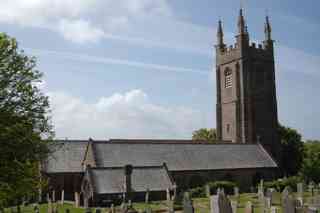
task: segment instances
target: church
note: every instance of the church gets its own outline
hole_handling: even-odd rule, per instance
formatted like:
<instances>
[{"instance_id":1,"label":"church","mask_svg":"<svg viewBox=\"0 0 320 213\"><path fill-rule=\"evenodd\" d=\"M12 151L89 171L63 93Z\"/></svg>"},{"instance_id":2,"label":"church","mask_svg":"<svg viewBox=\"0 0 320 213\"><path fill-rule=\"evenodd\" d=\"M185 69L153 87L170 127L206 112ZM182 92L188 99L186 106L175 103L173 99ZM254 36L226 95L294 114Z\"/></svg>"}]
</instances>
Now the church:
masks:
<instances>
[{"instance_id":1,"label":"church","mask_svg":"<svg viewBox=\"0 0 320 213\"><path fill-rule=\"evenodd\" d=\"M249 35L242 8L240 9L237 26L238 30L235 44L230 46L225 45L222 23L220 20L217 31L216 58L216 75L217 95L216 99L217 141L214 145L205 141L179 140L128 139L95 140L91 139L81 141L71 140L63 140L55 141L51 147L52 153L46 161L42 163L41 170L42 176L48 178L48 184L47 195L54 200L69 200L74 201L76 206L105 206L120 200L144 200L147 195L150 200L170 199L178 192L210 181L223 180L235 181L244 191L262 179L273 179L279 175L280 141L277 131L278 124L274 53L274 44L271 34L271 25L267 16L264 28L265 38L262 44L250 43Z\"/></svg>"}]
</instances>

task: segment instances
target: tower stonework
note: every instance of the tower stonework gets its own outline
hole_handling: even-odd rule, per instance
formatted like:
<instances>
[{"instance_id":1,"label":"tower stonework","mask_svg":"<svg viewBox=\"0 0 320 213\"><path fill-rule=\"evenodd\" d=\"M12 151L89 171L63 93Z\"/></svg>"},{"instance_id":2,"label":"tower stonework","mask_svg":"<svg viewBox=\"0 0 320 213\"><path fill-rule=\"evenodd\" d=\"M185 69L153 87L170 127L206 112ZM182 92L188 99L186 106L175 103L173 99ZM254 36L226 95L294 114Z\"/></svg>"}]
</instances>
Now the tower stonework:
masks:
<instances>
[{"instance_id":1,"label":"tower stonework","mask_svg":"<svg viewBox=\"0 0 320 213\"><path fill-rule=\"evenodd\" d=\"M242 10L241 8L238 20L238 32L235 45L227 47L223 40L223 31L221 21L219 21L217 34L216 57L217 100L216 114L217 122L217 136L219 141L230 141L234 143L261 143L267 151L279 160L279 139L277 131L278 125L275 74L274 52L273 41L271 37L271 28L268 17L266 17L265 30L265 38L262 44L257 45L254 43L250 43L249 35Z\"/></svg>"}]
</instances>

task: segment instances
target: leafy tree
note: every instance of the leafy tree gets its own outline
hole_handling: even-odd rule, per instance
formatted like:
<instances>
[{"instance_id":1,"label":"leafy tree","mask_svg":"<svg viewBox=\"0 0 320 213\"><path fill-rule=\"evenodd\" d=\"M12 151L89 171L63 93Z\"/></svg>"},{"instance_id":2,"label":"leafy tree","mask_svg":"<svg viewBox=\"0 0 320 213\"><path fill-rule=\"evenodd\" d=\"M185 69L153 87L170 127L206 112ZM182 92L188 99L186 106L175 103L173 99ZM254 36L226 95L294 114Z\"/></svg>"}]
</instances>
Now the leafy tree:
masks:
<instances>
[{"instance_id":1,"label":"leafy tree","mask_svg":"<svg viewBox=\"0 0 320 213\"><path fill-rule=\"evenodd\" d=\"M304 150L304 157L301 170L301 173L305 180L308 181L320 182L320 141L308 141L305 143Z\"/></svg>"},{"instance_id":2,"label":"leafy tree","mask_svg":"<svg viewBox=\"0 0 320 213\"><path fill-rule=\"evenodd\" d=\"M13 200L17 201L20 198L30 196L36 192L39 185L39 164L40 160L45 158L49 152L48 145L49 140L42 140L42 138L50 139L53 135L48 115L49 109L48 99L36 86L41 80L42 74L36 68L36 63L34 57L29 57L22 51L18 49L18 45L15 39L11 38L5 34L0 33L0 148L0 207L6 205Z\"/></svg>"},{"instance_id":3,"label":"leafy tree","mask_svg":"<svg viewBox=\"0 0 320 213\"><path fill-rule=\"evenodd\" d=\"M199 141L206 141L211 143L215 143L217 138L216 131L216 130L212 128L210 129L205 128L201 128L201 129L194 131L192 135L192 140Z\"/></svg>"},{"instance_id":4,"label":"leafy tree","mask_svg":"<svg viewBox=\"0 0 320 213\"><path fill-rule=\"evenodd\" d=\"M296 175L299 171L302 165L303 155L303 142L301 139L301 135L294 129L280 125L279 126L279 134L281 141L281 167L284 174L284 175L289 176Z\"/></svg>"}]
</instances>

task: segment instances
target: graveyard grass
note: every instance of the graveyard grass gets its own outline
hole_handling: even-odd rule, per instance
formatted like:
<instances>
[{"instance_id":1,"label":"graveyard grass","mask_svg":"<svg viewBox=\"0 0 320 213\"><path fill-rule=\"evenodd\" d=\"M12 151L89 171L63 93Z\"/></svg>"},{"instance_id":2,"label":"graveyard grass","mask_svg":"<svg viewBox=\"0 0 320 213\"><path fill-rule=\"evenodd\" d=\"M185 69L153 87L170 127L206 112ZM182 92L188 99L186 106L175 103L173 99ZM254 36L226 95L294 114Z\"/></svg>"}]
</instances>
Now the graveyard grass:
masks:
<instances>
[{"instance_id":1,"label":"graveyard grass","mask_svg":"<svg viewBox=\"0 0 320 213\"><path fill-rule=\"evenodd\" d=\"M239 195L238 202L238 213L244 213L245 207L246 202L251 201L254 207L256 213L263 213L259 209L259 203L257 194L253 193L244 193ZM144 203L133 203L133 207L137 210L141 212L147 208L151 208L154 211L166 209L168 206L166 201L155 201L148 204ZM210 202L209 198L193 198L193 204L195 209L195 213L210 213ZM58 211L64 213L66 209L70 209L70 213L83 213L85 212L84 208L75 208L72 204L66 203L64 204L57 204L58 208ZM273 205L277 207L279 211L277 212L282 213L281 202L281 193L276 193ZM22 207L21 209L23 213L34 213L33 205L28 205L30 206ZM41 204L40 207L40 213L47 213L47 204ZM307 202L311 194L305 191L304 196L304 202ZM4 213L11 213L10 209L6 209ZM230 196L230 200L236 200L236 197ZM108 208L104 210L109 210ZM120 207L115 207L118 208Z\"/></svg>"}]
</instances>

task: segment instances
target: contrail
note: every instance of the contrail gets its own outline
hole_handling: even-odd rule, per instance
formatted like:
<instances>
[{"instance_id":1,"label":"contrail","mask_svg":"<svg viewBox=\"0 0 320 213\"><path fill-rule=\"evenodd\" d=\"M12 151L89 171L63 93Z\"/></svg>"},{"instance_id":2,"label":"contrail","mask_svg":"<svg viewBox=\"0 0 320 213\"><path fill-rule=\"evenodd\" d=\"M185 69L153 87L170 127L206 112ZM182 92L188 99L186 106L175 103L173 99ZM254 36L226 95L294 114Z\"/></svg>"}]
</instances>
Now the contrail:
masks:
<instances>
[{"instance_id":1,"label":"contrail","mask_svg":"<svg viewBox=\"0 0 320 213\"><path fill-rule=\"evenodd\" d=\"M80 61L84 61L92 63L96 63L111 64L128 66L142 68L146 68L153 69L161 71L173 72L190 73L194 73L204 75L209 75L211 71L207 70L195 69L182 67L172 66L163 65L150 63L146 63L137 61L133 61L106 57L93 56L82 54L78 54L70 52L65 52L49 50L45 50L29 48L23 48L27 51L28 51L37 56L48 55L52 55L68 59Z\"/></svg>"}]
</instances>

